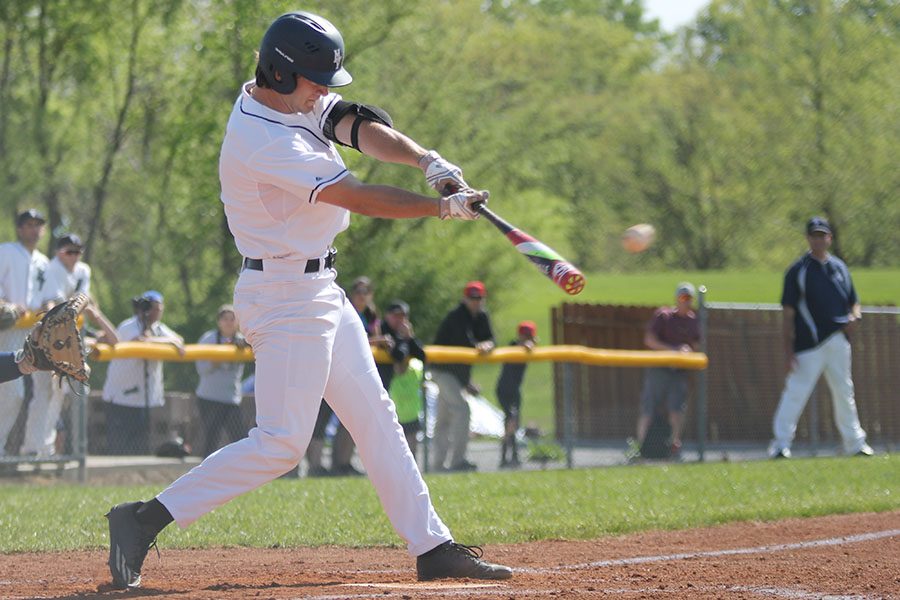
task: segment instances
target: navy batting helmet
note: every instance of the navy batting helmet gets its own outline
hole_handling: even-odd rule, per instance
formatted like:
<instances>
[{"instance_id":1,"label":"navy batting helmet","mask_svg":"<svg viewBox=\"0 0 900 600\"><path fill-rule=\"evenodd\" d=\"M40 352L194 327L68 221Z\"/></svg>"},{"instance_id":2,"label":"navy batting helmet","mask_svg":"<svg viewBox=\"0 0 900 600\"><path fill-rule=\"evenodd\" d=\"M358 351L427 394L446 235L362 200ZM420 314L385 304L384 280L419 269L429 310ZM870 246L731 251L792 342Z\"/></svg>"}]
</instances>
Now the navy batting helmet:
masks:
<instances>
[{"instance_id":1,"label":"navy batting helmet","mask_svg":"<svg viewBox=\"0 0 900 600\"><path fill-rule=\"evenodd\" d=\"M283 94L291 94L296 86L295 75L300 75L318 84L330 87L338 87L350 84L353 78L343 67L345 53L343 38L334 25L322 17L307 12L297 11L281 15L270 25L261 42L257 75L264 77L266 84L277 92ZM279 73L281 80L276 79L275 70Z\"/></svg>"}]
</instances>

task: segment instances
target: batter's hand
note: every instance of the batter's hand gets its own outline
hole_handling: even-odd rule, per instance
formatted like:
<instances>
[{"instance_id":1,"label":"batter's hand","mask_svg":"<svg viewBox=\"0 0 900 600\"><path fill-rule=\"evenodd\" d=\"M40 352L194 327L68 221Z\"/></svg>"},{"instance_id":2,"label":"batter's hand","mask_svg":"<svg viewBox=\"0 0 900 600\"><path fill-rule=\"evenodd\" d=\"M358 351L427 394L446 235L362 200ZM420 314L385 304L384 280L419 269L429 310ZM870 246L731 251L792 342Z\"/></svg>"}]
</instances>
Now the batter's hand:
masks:
<instances>
[{"instance_id":1,"label":"batter's hand","mask_svg":"<svg viewBox=\"0 0 900 600\"><path fill-rule=\"evenodd\" d=\"M476 211L473 205L478 204L487 204L490 192L467 189L451 195L443 197L439 199L440 211L440 218L443 220L449 219L474 220L480 218L480 213Z\"/></svg>"},{"instance_id":2,"label":"batter's hand","mask_svg":"<svg viewBox=\"0 0 900 600\"><path fill-rule=\"evenodd\" d=\"M462 190L469 187L463 178L461 168L445 160L436 151L431 150L419 160L419 165L422 169L425 175L428 185L443 195L446 190Z\"/></svg>"}]
</instances>

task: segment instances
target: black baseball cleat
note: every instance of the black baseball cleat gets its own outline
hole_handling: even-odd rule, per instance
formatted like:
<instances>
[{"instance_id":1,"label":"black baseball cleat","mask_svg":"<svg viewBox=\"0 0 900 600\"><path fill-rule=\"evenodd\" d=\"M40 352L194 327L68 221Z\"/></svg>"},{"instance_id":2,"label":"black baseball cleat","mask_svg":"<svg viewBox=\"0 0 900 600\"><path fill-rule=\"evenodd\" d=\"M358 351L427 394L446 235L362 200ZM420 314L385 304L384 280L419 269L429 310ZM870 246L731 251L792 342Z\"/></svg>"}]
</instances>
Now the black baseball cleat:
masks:
<instances>
[{"instance_id":1,"label":"black baseball cleat","mask_svg":"<svg viewBox=\"0 0 900 600\"><path fill-rule=\"evenodd\" d=\"M512 569L506 566L491 563L481 560L483 552L479 546L468 546L449 541L422 555L417 558L417 576L419 581L426 581L447 578L464 578L490 580L508 579L512 577Z\"/></svg>"},{"instance_id":2,"label":"black baseball cleat","mask_svg":"<svg viewBox=\"0 0 900 600\"><path fill-rule=\"evenodd\" d=\"M109 521L110 553L108 562L113 581L113 586L118 589L126 589L139 587L141 579L141 568L149 550L156 545L156 534L138 522L135 512L143 505L142 501L116 505L106 515Z\"/></svg>"}]
</instances>

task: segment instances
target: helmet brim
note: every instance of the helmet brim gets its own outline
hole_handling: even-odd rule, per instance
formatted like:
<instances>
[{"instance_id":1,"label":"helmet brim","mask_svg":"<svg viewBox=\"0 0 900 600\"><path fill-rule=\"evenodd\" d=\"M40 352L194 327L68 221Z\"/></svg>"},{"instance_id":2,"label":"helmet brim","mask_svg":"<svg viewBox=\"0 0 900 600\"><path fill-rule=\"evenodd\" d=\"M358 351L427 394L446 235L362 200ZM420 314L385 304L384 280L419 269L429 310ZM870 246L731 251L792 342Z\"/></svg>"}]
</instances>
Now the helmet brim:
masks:
<instances>
[{"instance_id":1,"label":"helmet brim","mask_svg":"<svg viewBox=\"0 0 900 600\"><path fill-rule=\"evenodd\" d=\"M299 73L304 77L315 83L328 87L342 87L350 84L353 79L349 72L342 67L334 72L320 73L322 72L315 72Z\"/></svg>"}]
</instances>

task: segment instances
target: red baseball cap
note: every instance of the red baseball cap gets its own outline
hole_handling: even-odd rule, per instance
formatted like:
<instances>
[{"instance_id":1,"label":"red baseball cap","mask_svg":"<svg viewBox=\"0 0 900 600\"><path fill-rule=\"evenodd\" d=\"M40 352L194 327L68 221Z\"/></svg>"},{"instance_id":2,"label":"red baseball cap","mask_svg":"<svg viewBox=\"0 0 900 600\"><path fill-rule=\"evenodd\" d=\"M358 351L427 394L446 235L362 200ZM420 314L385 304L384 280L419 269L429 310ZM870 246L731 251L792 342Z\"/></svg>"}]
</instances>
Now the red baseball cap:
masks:
<instances>
[{"instance_id":1,"label":"red baseball cap","mask_svg":"<svg viewBox=\"0 0 900 600\"><path fill-rule=\"evenodd\" d=\"M470 281L465 285L464 290L464 295L469 298L478 297L482 298L486 296L486 289L484 284L480 281Z\"/></svg>"},{"instance_id":2,"label":"red baseball cap","mask_svg":"<svg viewBox=\"0 0 900 600\"><path fill-rule=\"evenodd\" d=\"M532 337L536 337L536 324L532 321L523 321L518 324L518 334L527 334Z\"/></svg>"}]
</instances>

